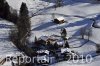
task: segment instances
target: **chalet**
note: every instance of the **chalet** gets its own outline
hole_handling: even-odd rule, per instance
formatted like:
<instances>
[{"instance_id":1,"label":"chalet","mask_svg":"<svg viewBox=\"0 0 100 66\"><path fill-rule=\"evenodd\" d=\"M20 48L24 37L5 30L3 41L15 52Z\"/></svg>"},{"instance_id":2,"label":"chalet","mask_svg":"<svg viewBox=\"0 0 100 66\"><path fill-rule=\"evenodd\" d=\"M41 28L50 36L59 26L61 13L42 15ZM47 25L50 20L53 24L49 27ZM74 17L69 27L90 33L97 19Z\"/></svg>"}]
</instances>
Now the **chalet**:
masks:
<instances>
[{"instance_id":1,"label":"chalet","mask_svg":"<svg viewBox=\"0 0 100 66\"><path fill-rule=\"evenodd\" d=\"M65 18L63 17L57 17L59 18L55 18L53 22L59 24L61 24L65 22Z\"/></svg>"},{"instance_id":2,"label":"chalet","mask_svg":"<svg viewBox=\"0 0 100 66\"><path fill-rule=\"evenodd\" d=\"M39 38L39 40L40 42L38 43L47 45L49 44L54 45L56 44L60 47L65 47L66 46L66 42L59 36L55 35L50 35L52 36L43 36Z\"/></svg>"},{"instance_id":3,"label":"chalet","mask_svg":"<svg viewBox=\"0 0 100 66\"><path fill-rule=\"evenodd\" d=\"M48 44L49 41L51 45L52 43L52 45L60 39L61 39L61 37L54 35L50 35L52 36L43 36L38 39L41 40L45 42L45 44Z\"/></svg>"},{"instance_id":4,"label":"chalet","mask_svg":"<svg viewBox=\"0 0 100 66\"><path fill-rule=\"evenodd\" d=\"M49 44L47 43L50 42L50 44L54 44L55 43L57 39L56 39L52 36L43 36L38 39L42 41L42 42L40 43L45 42L45 44Z\"/></svg>"}]
</instances>

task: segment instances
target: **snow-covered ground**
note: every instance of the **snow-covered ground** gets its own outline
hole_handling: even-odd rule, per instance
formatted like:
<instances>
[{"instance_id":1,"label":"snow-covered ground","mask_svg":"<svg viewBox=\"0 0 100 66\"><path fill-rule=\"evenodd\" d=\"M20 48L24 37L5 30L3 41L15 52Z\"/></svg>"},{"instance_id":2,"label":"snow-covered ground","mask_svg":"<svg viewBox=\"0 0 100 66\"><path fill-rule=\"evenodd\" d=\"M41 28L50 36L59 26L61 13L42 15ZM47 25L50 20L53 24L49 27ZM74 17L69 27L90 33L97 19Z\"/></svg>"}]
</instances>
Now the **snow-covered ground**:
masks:
<instances>
[{"instance_id":1,"label":"snow-covered ground","mask_svg":"<svg viewBox=\"0 0 100 66\"><path fill-rule=\"evenodd\" d=\"M16 49L12 42L9 41L9 33L11 29L15 25L10 22L9 22L5 20L0 20L0 57L2 55L4 56L5 54L10 54L11 52L15 52L18 51L17 48ZM10 26L10 27L6 27L6 26ZM4 55L3 54L4 54Z\"/></svg>"},{"instance_id":2,"label":"snow-covered ground","mask_svg":"<svg viewBox=\"0 0 100 66\"><path fill-rule=\"evenodd\" d=\"M71 49L79 53L80 54L85 55L85 56L89 54L92 56L95 56L96 54L96 43L100 44L99 33L100 33L99 31L100 29L94 28L90 28L93 26L90 26L94 23L93 22L91 19L91 18L95 18L95 16L97 16L100 12L100 4L96 3L97 2L93 3L95 1L90 0L92 1L86 0L88 1L77 0L79 1L75 0L66 0L66 3L69 3L67 4L62 7L56 8L57 9L53 8L51 8L47 7L50 9L43 10L40 15L35 16L31 18L32 24L32 31L33 29L32 33L36 36L39 37L44 35L49 36L54 34L59 35L60 35L60 32L61 28L66 28L68 35L68 37L79 36L80 34L80 29L83 28L89 28L93 29L92 30L92 36L90 38L91 41L86 43L86 44L83 43L85 42L81 42L81 40L75 39L74 41L72 40L74 42L68 43L71 44L71 46L76 46L74 47L80 46L82 47L75 48L73 48ZM76 66L98 66L100 61L100 60L97 60L98 57L96 57L93 62L89 63L79 64L81 63L73 64L74 63L70 64L69 64L65 61L66 62L61 62L50 66L71 66L69 65ZM67 22L63 24L57 24L53 23L53 19L52 15L54 12L55 16L56 17L63 16ZM80 45L83 44L85 44L83 46ZM77 45L74 45L75 44Z\"/></svg>"},{"instance_id":3,"label":"snow-covered ground","mask_svg":"<svg viewBox=\"0 0 100 66\"><path fill-rule=\"evenodd\" d=\"M68 32L68 36L77 35L79 35L79 32L80 28L87 27L87 28L92 26L90 25L94 22L93 21L89 19L92 18L96 16L98 13L99 15L100 9L99 10L100 4L93 4L90 2L91 3L87 2L78 2L77 4L76 0L75 1L73 0L68 1L70 0L66 1L67 3L71 3L67 5L66 3L66 5L62 7L56 8L56 10L53 8L47 9L42 11L41 9L41 15L38 15L31 18L32 26L33 34L34 32L37 36L46 35L58 34L59 35L61 27L62 28L66 28L67 32ZM62 25L56 24L55 25L52 21L53 19L52 17L52 13L56 14L55 15L55 17L61 16L65 17L65 20L69 23L60 24ZM49 6L47 7L49 8Z\"/></svg>"},{"instance_id":4,"label":"snow-covered ground","mask_svg":"<svg viewBox=\"0 0 100 66\"><path fill-rule=\"evenodd\" d=\"M53 66L99 66L100 60L100 56L96 56L98 57L95 57L93 61L90 63L74 63L71 61L68 62L66 61L54 64L55 65L50 65ZM80 62L82 61L80 60L79 60Z\"/></svg>"},{"instance_id":5,"label":"snow-covered ground","mask_svg":"<svg viewBox=\"0 0 100 66\"><path fill-rule=\"evenodd\" d=\"M32 32L31 41L35 40L34 39L34 36L37 36L38 38L42 36L49 36L54 34L59 35L60 35L60 32L61 28L66 28L68 36L69 37L79 36L80 34L80 29L83 28L90 28L93 22L90 18L94 18L98 15L100 14L100 6L99 2L97 2L94 0L64 0L64 6L56 8L55 10L54 6L53 8L54 2L49 2L46 0L7 0L7 1L11 7L19 11L20 7L22 2L25 2L27 5L31 14L33 15L34 13L38 13L38 15L35 15L35 16L31 18L31 22L32 26L31 24L32 28L31 26ZM70 48L75 51L76 51L81 54L85 55L88 54L95 55L96 53L95 54L96 48L96 43L99 44L100 44L100 37L99 39L100 33L100 29L98 28L96 28L92 27L92 36L90 38L91 41L86 43L87 44L84 44L84 40L76 39L69 40L69 45L70 43L71 47L73 47L82 46L78 48ZM98 56L94 58L93 62L89 63L79 64L80 63L75 64L71 63L73 64L68 64L66 61L62 62L52 65L53 66L99 66L100 58L100 56ZM0 54L7 52L11 50L11 52L13 52L17 51L16 48L14 48L11 42L5 41L0 41ZM53 23L53 19L52 14L55 14L55 17L64 17L66 22L62 24L57 24ZM1 32L0 30L0 38L4 37L4 36L8 35L8 26L6 29L0 28ZM5 46L8 45L5 51L3 50L2 52L2 49L5 49ZM1 21L0 24L6 21L4 21L0 20ZM0 25L0 26L1 27L3 25ZM11 25L10 22L9 24ZM50 0L52 1L54 0ZM98 24L99 26L99 23ZM85 45L82 45L83 44Z\"/></svg>"},{"instance_id":6,"label":"snow-covered ground","mask_svg":"<svg viewBox=\"0 0 100 66\"><path fill-rule=\"evenodd\" d=\"M9 33L12 27L13 28L14 28L14 24L12 24L12 23L2 19L0 21L0 62L8 56L14 56L18 54L20 54L20 52L16 47L9 39ZM0 64L0 66L1 66L1 65Z\"/></svg>"}]
</instances>

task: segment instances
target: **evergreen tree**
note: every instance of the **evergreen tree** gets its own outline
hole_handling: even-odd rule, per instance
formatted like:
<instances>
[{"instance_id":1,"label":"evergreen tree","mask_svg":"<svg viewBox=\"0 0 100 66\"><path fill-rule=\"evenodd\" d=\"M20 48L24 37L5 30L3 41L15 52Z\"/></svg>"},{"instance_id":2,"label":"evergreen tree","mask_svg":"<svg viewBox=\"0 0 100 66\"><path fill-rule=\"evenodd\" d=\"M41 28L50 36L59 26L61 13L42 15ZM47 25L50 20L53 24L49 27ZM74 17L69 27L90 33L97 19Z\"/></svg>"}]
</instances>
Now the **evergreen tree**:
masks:
<instances>
[{"instance_id":1,"label":"evergreen tree","mask_svg":"<svg viewBox=\"0 0 100 66\"><path fill-rule=\"evenodd\" d=\"M38 41L37 37L35 35L35 42Z\"/></svg>"},{"instance_id":2,"label":"evergreen tree","mask_svg":"<svg viewBox=\"0 0 100 66\"><path fill-rule=\"evenodd\" d=\"M47 43L47 47L49 51L50 50L52 49L52 46L49 40Z\"/></svg>"},{"instance_id":3,"label":"evergreen tree","mask_svg":"<svg viewBox=\"0 0 100 66\"><path fill-rule=\"evenodd\" d=\"M28 10L28 9L25 3L22 3L20 10L18 23L17 24L18 30L18 34L19 38L18 38L21 43L21 45L25 45L26 39L30 34L30 28L31 30L30 25L30 21L28 13L29 13Z\"/></svg>"},{"instance_id":4,"label":"evergreen tree","mask_svg":"<svg viewBox=\"0 0 100 66\"><path fill-rule=\"evenodd\" d=\"M67 33L65 28L64 28L62 29L61 30L61 36L65 41L66 39Z\"/></svg>"},{"instance_id":5,"label":"evergreen tree","mask_svg":"<svg viewBox=\"0 0 100 66\"><path fill-rule=\"evenodd\" d=\"M16 10L13 10L13 14L12 12L8 17L8 20L14 23L15 24L17 24L18 20L18 15Z\"/></svg>"},{"instance_id":6,"label":"evergreen tree","mask_svg":"<svg viewBox=\"0 0 100 66\"><path fill-rule=\"evenodd\" d=\"M65 48L70 48L69 45L68 41L66 40L65 44Z\"/></svg>"},{"instance_id":7,"label":"evergreen tree","mask_svg":"<svg viewBox=\"0 0 100 66\"><path fill-rule=\"evenodd\" d=\"M2 18L10 21L16 24L18 18L17 11L16 10L12 9L12 12L14 13L9 12L11 11L11 8L8 3L4 0L0 0L0 18ZM16 13L14 12L16 11Z\"/></svg>"},{"instance_id":8,"label":"evergreen tree","mask_svg":"<svg viewBox=\"0 0 100 66\"><path fill-rule=\"evenodd\" d=\"M56 51L59 47L57 43L58 42L55 42L54 47L56 49Z\"/></svg>"},{"instance_id":9,"label":"evergreen tree","mask_svg":"<svg viewBox=\"0 0 100 66\"><path fill-rule=\"evenodd\" d=\"M4 11L4 18L8 20L9 20L11 12L10 14L10 7L6 1L4 7L5 8Z\"/></svg>"},{"instance_id":10,"label":"evergreen tree","mask_svg":"<svg viewBox=\"0 0 100 66\"><path fill-rule=\"evenodd\" d=\"M5 10L4 11L5 7L4 4L5 6L5 0L0 0L0 17L3 18L4 18L4 12Z\"/></svg>"},{"instance_id":11,"label":"evergreen tree","mask_svg":"<svg viewBox=\"0 0 100 66\"><path fill-rule=\"evenodd\" d=\"M83 28L81 28L80 31L81 38L84 39L85 31L85 29Z\"/></svg>"},{"instance_id":12,"label":"evergreen tree","mask_svg":"<svg viewBox=\"0 0 100 66\"><path fill-rule=\"evenodd\" d=\"M0 0L0 8L4 8L2 6L4 5L5 1L6 0Z\"/></svg>"}]
</instances>

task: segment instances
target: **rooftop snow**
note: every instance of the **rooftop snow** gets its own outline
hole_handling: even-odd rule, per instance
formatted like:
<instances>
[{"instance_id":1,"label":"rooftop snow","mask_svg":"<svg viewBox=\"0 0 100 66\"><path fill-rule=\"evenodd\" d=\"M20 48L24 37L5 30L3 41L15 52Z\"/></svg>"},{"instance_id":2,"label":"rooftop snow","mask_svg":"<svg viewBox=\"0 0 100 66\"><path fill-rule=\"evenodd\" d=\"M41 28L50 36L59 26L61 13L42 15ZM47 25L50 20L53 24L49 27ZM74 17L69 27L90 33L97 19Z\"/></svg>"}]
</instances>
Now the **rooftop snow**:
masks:
<instances>
[{"instance_id":1,"label":"rooftop snow","mask_svg":"<svg viewBox=\"0 0 100 66\"><path fill-rule=\"evenodd\" d=\"M57 19L60 21L66 19L63 17L58 17Z\"/></svg>"}]
</instances>

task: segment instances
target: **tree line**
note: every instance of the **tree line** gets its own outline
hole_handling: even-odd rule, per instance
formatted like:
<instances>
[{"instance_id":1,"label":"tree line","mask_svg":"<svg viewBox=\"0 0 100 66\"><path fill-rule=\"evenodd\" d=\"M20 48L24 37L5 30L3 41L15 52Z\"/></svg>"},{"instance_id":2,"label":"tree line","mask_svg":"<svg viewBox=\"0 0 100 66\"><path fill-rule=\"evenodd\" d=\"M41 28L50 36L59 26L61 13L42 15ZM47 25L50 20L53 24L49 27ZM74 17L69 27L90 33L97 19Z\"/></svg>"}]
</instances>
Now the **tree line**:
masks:
<instances>
[{"instance_id":1,"label":"tree line","mask_svg":"<svg viewBox=\"0 0 100 66\"><path fill-rule=\"evenodd\" d=\"M28 35L29 36L30 35L31 25L30 18L29 17L29 13L26 3L24 3L22 2L19 13L19 16L17 12L17 11L13 9L11 11L11 8L7 2L6 0L0 0L0 18L5 19L12 22L13 23L14 23L17 28L17 30L13 31L15 30L11 30L11 35L10 33L11 40L15 43L13 44L17 44L20 45L18 44L25 45L26 39ZM27 33L27 36L25 36L26 35Z\"/></svg>"},{"instance_id":2,"label":"tree line","mask_svg":"<svg viewBox=\"0 0 100 66\"><path fill-rule=\"evenodd\" d=\"M18 16L17 11L11 8L6 0L0 0L0 18L5 19L14 23L16 23L18 18Z\"/></svg>"},{"instance_id":3,"label":"tree line","mask_svg":"<svg viewBox=\"0 0 100 66\"><path fill-rule=\"evenodd\" d=\"M10 36L9 34L10 39L17 48L26 53L26 55L31 56L33 56L34 53L32 49L28 47L27 48L28 41L27 37L30 36L31 26L30 18L29 17L29 13L26 3L23 3L23 1L20 8L19 15L16 10L12 9L9 5L6 0L0 0L0 18L7 20L15 24L16 27L17 28L10 31ZM27 64L23 63L23 64L17 66L27 66ZM30 62L28 65L29 66L30 66Z\"/></svg>"}]
</instances>

